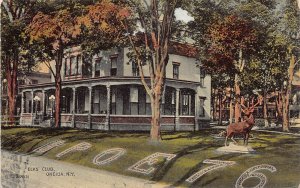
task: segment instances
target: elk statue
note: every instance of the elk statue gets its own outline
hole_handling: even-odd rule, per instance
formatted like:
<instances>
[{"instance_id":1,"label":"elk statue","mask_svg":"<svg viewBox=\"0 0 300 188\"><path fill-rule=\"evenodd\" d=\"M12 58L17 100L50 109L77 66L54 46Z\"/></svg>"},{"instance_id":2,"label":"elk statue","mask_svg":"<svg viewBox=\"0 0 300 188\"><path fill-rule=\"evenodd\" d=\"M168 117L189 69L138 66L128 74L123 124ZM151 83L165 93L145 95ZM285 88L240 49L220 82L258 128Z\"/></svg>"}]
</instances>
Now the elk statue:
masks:
<instances>
[{"instance_id":1,"label":"elk statue","mask_svg":"<svg viewBox=\"0 0 300 188\"><path fill-rule=\"evenodd\" d=\"M254 104L254 99L252 99L252 105L251 107L247 107L242 103L244 103L244 99L242 97L241 108L242 106L242 111L244 114L244 120L241 122L232 123L227 126L226 131L225 146L227 146L227 142L228 138L232 138L230 139L233 140L236 145L238 143L234 140L234 136L237 135L242 134L244 137L244 145L247 145L250 133L251 130L255 123L255 120L253 115L254 107L255 107L259 104L261 105L263 99L260 95L256 104Z\"/></svg>"}]
</instances>

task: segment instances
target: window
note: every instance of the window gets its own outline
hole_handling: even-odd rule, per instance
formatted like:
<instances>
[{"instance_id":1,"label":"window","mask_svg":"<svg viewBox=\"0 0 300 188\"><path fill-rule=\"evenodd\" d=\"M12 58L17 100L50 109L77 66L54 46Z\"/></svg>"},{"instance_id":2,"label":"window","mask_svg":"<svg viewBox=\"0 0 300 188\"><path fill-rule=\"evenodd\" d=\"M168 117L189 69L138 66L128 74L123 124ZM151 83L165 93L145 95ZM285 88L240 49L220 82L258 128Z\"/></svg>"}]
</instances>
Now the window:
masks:
<instances>
[{"instance_id":1,"label":"window","mask_svg":"<svg viewBox=\"0 0 300 188\"><path fill-rule=\"evenodd\" d=\"M200 104L199 107L200 105L199 113L200 118L201 117L205 117L205 111L204 107L205 97L200 97Z\"/></svg>"},{"instance_id":2,"label":"window","mask_svg":"<svg viewBox=\"0 0 300 188\"><path fill-rule=\"evenodd\" d=\"M25 80L21 79L23 80L18 80L18 85L20 86L25 84Z\"/></svg>"},{"instance_id":3,"label":"window","mask_svg":"<svg viewBox=\"0 0 300 188\"><path fill-rule=\"evenodd\" d=\"M62 113L66 113L67 111L66 105L67 106L66 96L62 96L61 105L61 111Z\"/></svg>"},{"instance_id":4,"label":"window","mask_svg":"<svg viewBox=\"0 0 300 188\"><path fill-rule=\"evenodd\" d=\"M70 74L70 67L68 63L67 58L65 58L65 69L64 73L65 71L65 76L69 76Z\"/></svg>"},{"instance_id":5,"label":"window","mask_svg":"<svg viewBox=\"0 0 300 188\"><path fill-rule=\"evenodd\" d=\"M71 76L78 75L79 73L78 68L79 70L79 66L78 65L81 57L80 55L78 56L71 56L69 60L69 62L66 58L65 61L65 68L64 70L65 76Z\"/></svg>"},{"instance_id":6,"label":"window","mask_svg":"<svg viewBox=\"0 0 300 188\"><path fill-rule=\"evenodd\" d=\"M89 97L89 92L88 88L83 88L84 87L80 88L77 88L76 93L76 99L75 103L76 107L75 110L76 108L76 113L83 114L87 114L89 112L90 104L88 103ZM67 97L70 98L72 97ZM71 93L70 91L69 93Z\"/></svg>"},{"instance_id":7,"label":"window","mask_svg":"<svg viewBox=\"0 0 300 188\"><path fill-rule=\"evenodd\" d=\"M130 90L130 105L131 113L129 114L134 115L140 114L139 113L139 102L138 98L139 100L139 95L138 88L136 87L131 87Z\"/></svg>"},{"instance_id":8,"label":"window","mask_svg":"<svg viewBox=\"0 0 300 188\"><path fill-rule=\"evenodd\" d=\"M182 115L189 115L190 100L190 95L184 94L182 96Z\"/></svg>"},{"instance_id":9,"label":"window","mask_svg":"<svg viewBox=\"0 0 300 188\"><path fill-rule=\"evenodd\" d=\"M81 62L77 64L81 64L81 69L78 70L79 74L82 74L83 77L90 77L92 74L92 64L90 60L89 59L89 58L81 56L78 56L78 62Z\"/></svg>"},{"instance_id":10,"label":"window","mask_svg":"<svg viewBox=\"0 0 300 188\"><path fill-rule=\"evenodd\" d=\"M41 110L41 101L33 101L33 112L36 113L40 112ZM36 108L37 106L37 110Z\"/></svg>"},{"instance_id":11,"label":"window","mask_svg":"<svg viewBox=\"0 0 300 188\"><path fill-rule=\"evenodd\" d=\"M181 64L173 62L173 78L175 79L179 79L179 65Z\"/></svg>"},{"instance_id":12,"label":"window","mask_svg":"<svg viewBox=\"0 0 300 188\"><path fill-rule=\"evenodd\" d=\"M117 74L117 56L112 56L111 59L111 76L116 76Z\"/></svg>"},{"instance_id":13,"label":"window","mask_svg":"<svg viewBox=\"0 0 300 188\"><path fill-rule=\"evenodd\" d=\"M101 58L97 58L95 61L95 77L100 77L100 66Z\"/></svg>"},{"instance_id":14,"label":"window","mask_svg":"<svg viewBox=\"0 0 300 188\"><path fill-rule=\"evenodd\" d=\"M195 96L194 91L190 90L185 90L185 89L180 92L180 115L194 115L195 113Z\"/></svg>"},{"instance_id":15,"label":"window","mask_svg":"<svg viewBox=\"0 0 300 188\"><path fill-rule=\"evenodd\" d=\"M32 79L31 82L33 84L38 84L38 80Z\"/></svg>"},{"instance_id":16,"label":"window","mask_svg":"<svg viewBox=\"0 0 300 188\"><path fill-rule=\"evenodd\" d=\"M132 62L132 75L136 77L139 76L139 70L138 66L136 62L132 61L131 64Z\"/></svg>"},{"instance_id":17,"label":"window","mask_svg":"<svg viewBox=\"0 0 300 188\"><path fill-rule=\"evenodd\" d=\"M117 93L116 88L112 88L111 97L111 107L110 111L111 109L110 113L112 114L116 114L116 95Z\"/></svg>"},{"instance_id":18,"label":"window","mask_svg":"<svg viewBox=\"0 0 300 188\"><path fill-rule=\"evenodd\" d=\"M204 79L206 75L205 71L201 69L200 70L200 86L202 86L203 88L204 84Z\"/></svg>"},{"instance_id":19,"label":"window","mask_svg":"<svg viewBox=\"0 0 300 188\"><path fill-rule=\"evenodd\" d=\"M139 110L138 114L141 115L145 115L146 113L146 94L147 96L145 89L142 87L138 87L138 112Z\"/></svg>"},{"instance_id":20,"label":"window","mask_svg":"<svg viewBox=\"0 0 300 188\"><path fill-rule=\"evenodd\" d=\"M152 113L151 105L151 101L150 97L146 92L146 115L151 115Z\"/></svg>"},{"instance_id":21,"label":"window","mask_svg":"<svg viewBox=\"0 0 300 188\"><path fill-rule=\"evenodd\" d=\"M171 89L167 88L165 94L164 112L164 115L175 115L176 109L176 104L175 106L176 98L176 91L175 89Z\"/></svg>"},{"instance_id":22,"label":"window","mask_svg":"<svg viewBox=\"0 0 300 188\"><path fill-rule=\"evenodd\" d=\"M70 64L71 70L70 71L70 75L77 75L78 73L78 64L77 57L76 56L72 56L70 59Z\"/></svg>"}]
</instances>

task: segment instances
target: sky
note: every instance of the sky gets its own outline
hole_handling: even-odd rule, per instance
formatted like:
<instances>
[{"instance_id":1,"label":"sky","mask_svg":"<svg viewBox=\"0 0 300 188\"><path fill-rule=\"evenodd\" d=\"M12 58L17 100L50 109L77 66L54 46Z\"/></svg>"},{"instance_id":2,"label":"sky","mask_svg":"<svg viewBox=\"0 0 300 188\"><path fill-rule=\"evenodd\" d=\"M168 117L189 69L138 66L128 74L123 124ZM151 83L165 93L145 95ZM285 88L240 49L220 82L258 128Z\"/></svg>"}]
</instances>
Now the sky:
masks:
<instances>
[{"instance_id":1,"label":"sky","mask_svg":"<svg viewBox=\"0 0 300 188\"><path fill-rule=\"evenodd\" d=\"M189 16L187 11L180 8L177 8L175 11L175 15L176 19L182 21L186 23L190 21L193 21L194 19L193 17Z\"/></svg>"}]
</instances>

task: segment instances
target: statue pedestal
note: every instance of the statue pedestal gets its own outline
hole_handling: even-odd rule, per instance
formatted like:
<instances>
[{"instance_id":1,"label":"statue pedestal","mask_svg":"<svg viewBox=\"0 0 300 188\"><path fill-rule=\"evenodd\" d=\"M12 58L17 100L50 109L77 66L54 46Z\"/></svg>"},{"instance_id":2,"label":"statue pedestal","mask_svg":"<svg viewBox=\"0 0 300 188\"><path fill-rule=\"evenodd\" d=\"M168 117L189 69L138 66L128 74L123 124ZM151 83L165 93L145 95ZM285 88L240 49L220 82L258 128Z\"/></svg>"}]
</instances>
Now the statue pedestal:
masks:
<instances>
[{"instance_id":1,"label":"statue pedestal","mask_svg":"<svg viewBox=\"0 0 300 188\"><path fill-rule=\"evenodd\" d=\"M252 153L256 151L249 146L236 145L232 143L229 143L229 146L224 146L217 149L217 151L221 152L232 153Z\"/></svg>"}]
</instances>

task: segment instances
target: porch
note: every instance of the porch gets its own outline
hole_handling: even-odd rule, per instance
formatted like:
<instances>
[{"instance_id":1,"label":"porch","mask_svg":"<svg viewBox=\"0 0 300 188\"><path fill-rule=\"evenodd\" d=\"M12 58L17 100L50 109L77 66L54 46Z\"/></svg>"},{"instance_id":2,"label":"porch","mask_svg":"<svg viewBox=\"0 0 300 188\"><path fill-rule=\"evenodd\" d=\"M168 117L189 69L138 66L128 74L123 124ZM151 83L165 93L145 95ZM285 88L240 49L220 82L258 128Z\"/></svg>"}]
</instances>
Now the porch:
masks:
<instances>
[{"instance_id":1,"label":"porch","mask_svg":"<svg viewBox=\"0 0 300 188\"><path fill-rule=\"evenodd\" d=\"M149 96L146 93L142 85L137 83L122 83L117 85L110 82L105 83L96 83L69 85L62 86L61 105L61 127L70 127L88 129L113 130L150 130L151 122L151 105ZM161 129L173 131L184 130L199 130L199 117L205 117L205 111L201 100L204 98L197 95L197 87L190 85L190 87L177 87L171 84L166 87L165 95L162 100L162 104ZM20 124L30 126L52 126L54 121L55 100L50 98L55 92L53 87L37 87L30 90L26 89L22 90L22 103ZM202 123L207 121L203 120Z\"/></svg>"}]
</instances>

